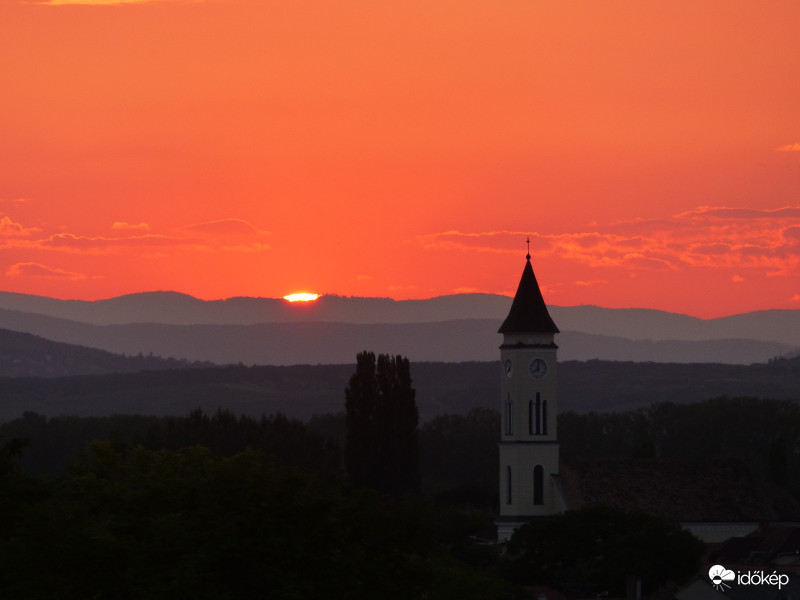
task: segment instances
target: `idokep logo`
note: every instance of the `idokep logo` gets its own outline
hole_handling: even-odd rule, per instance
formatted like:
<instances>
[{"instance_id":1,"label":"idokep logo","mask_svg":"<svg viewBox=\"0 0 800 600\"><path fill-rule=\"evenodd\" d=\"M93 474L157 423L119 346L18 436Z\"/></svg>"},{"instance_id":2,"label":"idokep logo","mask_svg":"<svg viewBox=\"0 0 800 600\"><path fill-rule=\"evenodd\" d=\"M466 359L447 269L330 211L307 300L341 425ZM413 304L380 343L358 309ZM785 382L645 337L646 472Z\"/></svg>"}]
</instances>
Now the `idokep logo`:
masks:
<instances>
[{"instance_id":1,"label":"idokep logo","mask_svg":"<svg viewBox=\"0 0 800 600\"><path fill-rule=\"evenodd\" d=\"M731 587L727 582L735 580L736 574L731 570L727 570L721 565L713 565L709 571L709 577L714 588L720 591L723 591L727 588Z\"/></svg>"},{"instance_id":2,"label":"idokep logo","mask_svg":"<svg viewBox=\"0 0 800 600\"><path fill-rule=\"evenodd\" d=\"M774 571L770 573L762 571L734 571L727 569L721 565L714 565L709 570L709 577L714 588L720 591L724 591L731 587L731 582L744 586L755 585L770 585L777 586L779 590L789 583L789 575L785 573L778 573Z\"/></svg>"}]
</instances>

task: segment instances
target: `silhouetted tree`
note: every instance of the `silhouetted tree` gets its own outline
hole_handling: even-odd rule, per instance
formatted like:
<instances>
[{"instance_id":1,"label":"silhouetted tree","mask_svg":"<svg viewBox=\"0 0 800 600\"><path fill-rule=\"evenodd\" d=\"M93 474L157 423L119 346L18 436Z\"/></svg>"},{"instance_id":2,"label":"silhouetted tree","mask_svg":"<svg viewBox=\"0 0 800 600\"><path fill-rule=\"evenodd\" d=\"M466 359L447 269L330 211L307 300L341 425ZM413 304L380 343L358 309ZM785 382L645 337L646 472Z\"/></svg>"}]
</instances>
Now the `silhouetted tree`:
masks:
<instances>
[{"instance_id":1,"label":"silhouetted tree","mask_svg":"<svg viewBox=\"0 0 800 600\"><path fill-rule=\"evenodd\" d=\"M358 354L356 369L345 392L347 429L345 453L345 464L349 479L357 485L371 487L382 492L397 493L409 491L417 492L419 488L419 453L417 432L418 412L415 400L415 391L411 385L409 360L401 356L378 355L377 359L374 353L365 351Z\"/></svg>"}]
</instances>

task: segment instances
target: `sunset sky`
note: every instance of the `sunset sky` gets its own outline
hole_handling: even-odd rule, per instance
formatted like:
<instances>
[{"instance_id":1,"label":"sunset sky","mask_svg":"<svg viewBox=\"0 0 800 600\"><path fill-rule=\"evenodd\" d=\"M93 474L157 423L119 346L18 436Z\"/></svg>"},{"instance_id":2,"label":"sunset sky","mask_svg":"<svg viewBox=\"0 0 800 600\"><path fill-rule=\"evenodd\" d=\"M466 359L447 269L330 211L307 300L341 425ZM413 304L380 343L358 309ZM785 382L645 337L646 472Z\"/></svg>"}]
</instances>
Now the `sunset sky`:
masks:
<instances>
[{"instance_id":1,"label":"sunset sky","mask_svg":"<svg viewBox=\"0 0 800 600\"><path fill-rule=\"evenodd\" d=\"M521 0L0 0L0 290L65 298L96 299L149 290L173 290L208 299L242 296L280 297L295 291L414 299L470 291L513 294L524 264L525 238L530 235L536 273L548 304L656 308L708 318L774 307L800 309L800 5L796 0Z\"/></svg>"}]
</instances>

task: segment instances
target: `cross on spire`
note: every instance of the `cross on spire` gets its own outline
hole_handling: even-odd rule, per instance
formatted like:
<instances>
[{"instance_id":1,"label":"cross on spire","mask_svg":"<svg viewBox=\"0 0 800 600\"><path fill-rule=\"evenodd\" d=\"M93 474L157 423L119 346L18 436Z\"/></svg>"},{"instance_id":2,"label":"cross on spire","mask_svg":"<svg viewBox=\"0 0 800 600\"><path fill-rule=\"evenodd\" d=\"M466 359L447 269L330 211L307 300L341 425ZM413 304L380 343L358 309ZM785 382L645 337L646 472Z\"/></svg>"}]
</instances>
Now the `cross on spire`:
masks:
<instances>
[{"instance_id":1,"label":"cross on spire","mask_svg":"<svg viewBox=\"0 0 800 600\"><path fill-rule=\"evenodd\" d=\"M528 260L530 260L531 257L530 252L530 238L528 234L526 241L527 245L527 249L526 258Z\"/></svg>"}]
</instances>

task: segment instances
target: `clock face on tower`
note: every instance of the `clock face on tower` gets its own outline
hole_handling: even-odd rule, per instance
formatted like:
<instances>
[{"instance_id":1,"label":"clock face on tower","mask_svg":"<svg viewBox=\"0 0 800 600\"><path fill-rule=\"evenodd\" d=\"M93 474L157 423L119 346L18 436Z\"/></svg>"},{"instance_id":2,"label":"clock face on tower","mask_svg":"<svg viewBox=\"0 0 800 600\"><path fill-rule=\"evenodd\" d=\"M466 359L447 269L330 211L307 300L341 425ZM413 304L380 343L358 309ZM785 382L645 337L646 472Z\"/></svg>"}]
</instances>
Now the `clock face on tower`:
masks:
<instances>
[{"instance_id":1,"label":"clock face on tower","mask_svg":"<svg viewBox=\"0 0 800 600\"><path fill-rule=\"evenodd\" d=\"M542 379L547 375L548 369L547 363L543 359L539 358L535 358L530 361L528 368L528 372L531 378L536 379Z\"/></svg>"}]
</instances>

